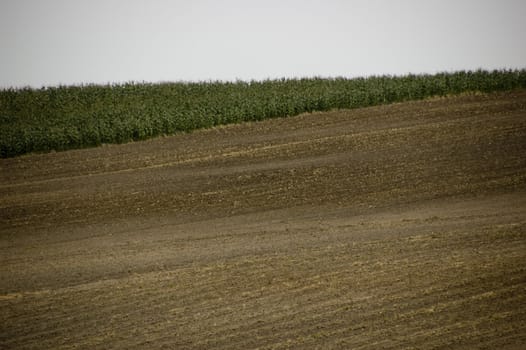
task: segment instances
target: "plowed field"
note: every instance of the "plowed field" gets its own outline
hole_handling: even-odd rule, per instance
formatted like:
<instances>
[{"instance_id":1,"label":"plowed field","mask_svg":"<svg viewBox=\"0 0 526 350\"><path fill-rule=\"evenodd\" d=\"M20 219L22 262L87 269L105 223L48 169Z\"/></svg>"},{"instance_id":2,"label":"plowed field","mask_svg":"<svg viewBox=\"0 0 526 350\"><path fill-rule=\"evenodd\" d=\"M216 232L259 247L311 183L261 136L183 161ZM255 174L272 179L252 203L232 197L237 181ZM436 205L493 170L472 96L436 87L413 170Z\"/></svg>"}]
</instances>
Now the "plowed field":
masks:
<instances>
[{"instance_id":1,"label":"plowed field","mask_svg":"<svg viewBox=\"0 0 526 350\"><path fill-rule=\"evenodd\" d=\"M338 111L228 126L142 142L0 160L0 349L158 349L315 349L421 349L450 348L524 349L526 345L526 90L506 93L466 95L346 111Z\"/></svg>"}]
</instances>

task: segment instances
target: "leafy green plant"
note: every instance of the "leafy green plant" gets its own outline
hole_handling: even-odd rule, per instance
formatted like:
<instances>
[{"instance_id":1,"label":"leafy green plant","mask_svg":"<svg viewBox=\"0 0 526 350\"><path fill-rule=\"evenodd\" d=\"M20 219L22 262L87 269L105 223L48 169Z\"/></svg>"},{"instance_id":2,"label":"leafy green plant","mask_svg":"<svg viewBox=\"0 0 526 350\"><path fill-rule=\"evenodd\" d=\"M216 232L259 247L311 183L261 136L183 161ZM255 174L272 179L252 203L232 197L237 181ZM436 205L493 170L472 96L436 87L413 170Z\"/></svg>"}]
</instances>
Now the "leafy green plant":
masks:
<instances>
[{"instance_id":1,"label":"leafy green plant","mask_svg":"<svg viewBox=\"0 0 526 350\"><path fill-rule=\"evenodd\" d=\"M11 157L31 152L42 152L95 146L105 143L119 143L205 128L223 124L290 116L305 112L362 107L472 91L488 92L526 87L526 70L464 71L431 75L379 76L352 79L338 78L283 79L259 81L176 83L151 84L145 83L130 83L119 85L105 85L63 86L34 89L29 88L0 90L0 157Z\"/></svg>"}]
</instances>

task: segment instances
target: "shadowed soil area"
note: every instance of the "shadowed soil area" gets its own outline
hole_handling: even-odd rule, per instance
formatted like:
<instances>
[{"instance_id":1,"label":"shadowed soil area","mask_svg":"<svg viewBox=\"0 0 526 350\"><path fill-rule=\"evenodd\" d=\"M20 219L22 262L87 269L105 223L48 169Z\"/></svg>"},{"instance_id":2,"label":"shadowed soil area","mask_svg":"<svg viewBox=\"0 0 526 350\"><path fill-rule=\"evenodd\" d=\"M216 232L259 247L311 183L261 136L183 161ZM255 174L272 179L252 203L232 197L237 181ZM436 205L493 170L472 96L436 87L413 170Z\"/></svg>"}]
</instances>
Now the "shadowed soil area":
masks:
<instances>
[{"instance_id":1,"label":"shadowed soil area","mask_svg":"<svg viewBox=\"0 0 526 350\"><path fill-rule=\"evenodd\" d=\"M0 160L0 349L105 349L109 348L224 349L348 349L452 348L523 349L526 345L526 112L526 90L503 93L466 95L352 110L335 111L228 126L139 142Z\"/></svg>"}]
</instances>

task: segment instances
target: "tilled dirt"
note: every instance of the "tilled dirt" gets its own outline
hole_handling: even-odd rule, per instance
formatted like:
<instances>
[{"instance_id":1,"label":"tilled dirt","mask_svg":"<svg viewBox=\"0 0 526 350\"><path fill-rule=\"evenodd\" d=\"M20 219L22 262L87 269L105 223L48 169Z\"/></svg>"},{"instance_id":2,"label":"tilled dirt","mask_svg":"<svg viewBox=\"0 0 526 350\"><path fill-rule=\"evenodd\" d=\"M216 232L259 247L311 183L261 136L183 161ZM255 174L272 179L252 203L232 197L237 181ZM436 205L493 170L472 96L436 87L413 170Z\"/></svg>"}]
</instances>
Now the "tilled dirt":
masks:
<instances>
[{"instance_id":1,"label":"tilled dirt","mask_svg":"<svg viewBox=\"0 0 526 350\"><path fill-rule=\"evenodd\" d=\"M506 93L468 95L345 111L335 111L224 127L134 143L0 160L0 349L106 349L110 348L179 349L332 349L466 348L521 349L526 348L526 90Z\"/></svg>"}]
</instances>

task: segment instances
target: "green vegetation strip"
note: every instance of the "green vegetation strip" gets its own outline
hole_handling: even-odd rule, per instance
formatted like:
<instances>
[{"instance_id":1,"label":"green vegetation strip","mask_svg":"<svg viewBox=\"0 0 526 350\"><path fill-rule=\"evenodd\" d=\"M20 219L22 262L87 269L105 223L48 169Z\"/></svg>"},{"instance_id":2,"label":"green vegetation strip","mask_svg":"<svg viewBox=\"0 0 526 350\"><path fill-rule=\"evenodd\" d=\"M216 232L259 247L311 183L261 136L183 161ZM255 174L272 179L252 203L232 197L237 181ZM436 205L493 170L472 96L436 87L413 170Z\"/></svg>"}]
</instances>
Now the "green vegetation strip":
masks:
<instances>
[{"instance_id":1,"label":"green vegetation strip","mask_svg":"<svg viewBox=\"0 0 526 350\"><path fill-rule=\"evenodd\" d=\"M362 107L473 91L488 92L526 88L526 69L521 70L467 71L429 75L411 75L396 77L386 76L348 79L344 78L325 79L321 78L269 80L265 81L239 82L164 83L156 84L134 83L100 86L95 85L50 87L39 89L24 88L0 90L0 157L5 158L29 153L90 147L106 143L120 143L183 132L225 124L296 115L305 112Z\"/></svg>"}]
</instances>

